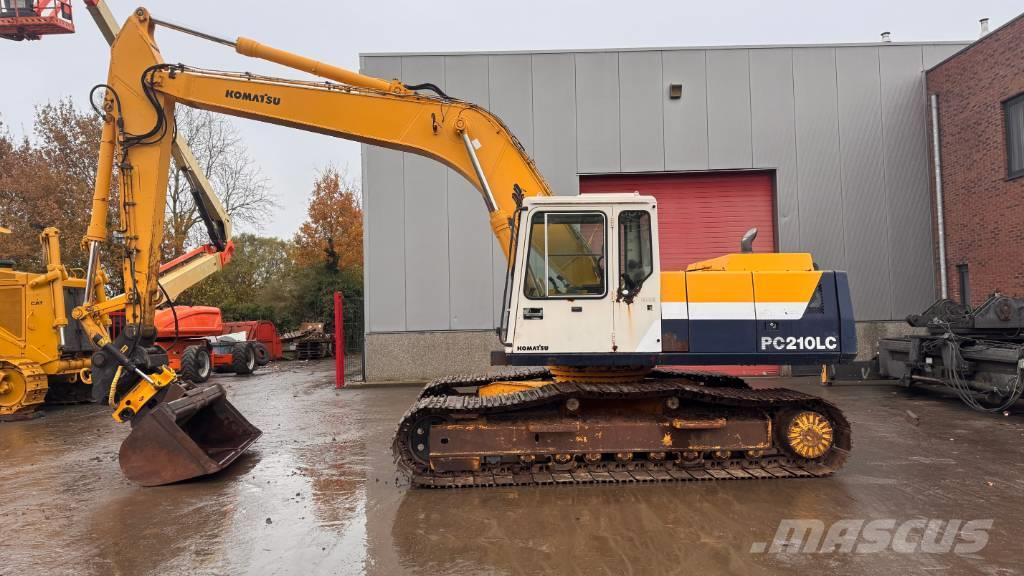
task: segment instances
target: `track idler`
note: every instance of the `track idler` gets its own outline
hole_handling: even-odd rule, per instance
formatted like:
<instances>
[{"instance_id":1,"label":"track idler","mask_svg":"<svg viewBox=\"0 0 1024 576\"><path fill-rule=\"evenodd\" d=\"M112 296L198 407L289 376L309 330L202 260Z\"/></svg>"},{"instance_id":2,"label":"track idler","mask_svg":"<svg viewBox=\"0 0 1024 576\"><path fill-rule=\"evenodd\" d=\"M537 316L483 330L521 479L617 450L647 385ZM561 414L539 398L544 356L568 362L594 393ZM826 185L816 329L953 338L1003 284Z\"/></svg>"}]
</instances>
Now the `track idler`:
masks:
<instances>
[{"instance_id":1,"label":"track idler","mask_svg":"<svg viewBox=\"0 0 1024 576\"><path fill-rule=\"evenodd\" d=\"M156 486L174 483L219 472L236 460L262 433L243 416L227 399L224 389L218 384L187 389L176 383L170 383L161 393L161 397L154 399L155 404L139 412L131 420L132 431L122 444L119 453L120 468L128 479L143 486Z\"/></svg>"}]
</instances>

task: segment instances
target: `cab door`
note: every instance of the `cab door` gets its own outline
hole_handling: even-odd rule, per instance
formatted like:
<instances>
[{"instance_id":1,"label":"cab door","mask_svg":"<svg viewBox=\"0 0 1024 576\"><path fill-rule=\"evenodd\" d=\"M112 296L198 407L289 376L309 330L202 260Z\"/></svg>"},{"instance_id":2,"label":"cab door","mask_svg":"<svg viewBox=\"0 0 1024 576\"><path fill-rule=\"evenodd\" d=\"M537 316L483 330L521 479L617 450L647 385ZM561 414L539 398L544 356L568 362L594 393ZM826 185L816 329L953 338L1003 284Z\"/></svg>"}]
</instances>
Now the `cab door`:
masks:
<instances>
[{"instance_id":1,"label":"cab door","mask_svg":"<svg viewBox=\"0 0 1024 576\"><path fill-rule=\"evenodd\" d=\"M616 208L613 229L616 247L615 256L615 283L617 287L613 304L614 348L618 353L661 352L660 264L655 240L657 236L656 219L652 211L653 207L635 205Z\"/></svg>"},{"instance_id":2,"label":"cab door","mask_svg":"<svg viewBox=\"0 0 1024 576\"><path fill-rule=\"evenodd\" d=\"M525 259L521 264L523 281L516 289L518 293L512 351L517 354L588 353L606 353L612 351L612 291L608 276L609 228L610 210L592 209L567 210L537 209L529 214L526 229Z\"/></svg>"}]
</instances>

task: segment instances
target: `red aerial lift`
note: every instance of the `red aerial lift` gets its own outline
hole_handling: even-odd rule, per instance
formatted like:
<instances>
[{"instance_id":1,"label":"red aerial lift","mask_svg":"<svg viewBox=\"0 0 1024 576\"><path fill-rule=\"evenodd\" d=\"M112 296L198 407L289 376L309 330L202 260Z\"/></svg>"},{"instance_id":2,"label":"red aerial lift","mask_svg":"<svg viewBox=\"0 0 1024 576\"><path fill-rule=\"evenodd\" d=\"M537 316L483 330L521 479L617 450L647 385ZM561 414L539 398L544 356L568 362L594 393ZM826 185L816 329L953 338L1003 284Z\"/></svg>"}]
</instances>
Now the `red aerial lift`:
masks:
<instances>
[{"instance_id":1,"label":"red aerial lift","mask_svg":"<svg viewBox=\"0 0 1024 576\"><path fill-rule=\"evenodd\" d=\"M27 40L38 40L45 35L74 33L71 0L0 0L0 37L16 41ZM86 0L87 4L94 5L97 0L90 2Z\"/></svg>"},{"instance_id":2,"label":"red aerial lift","mask_svg":"<svg viewBox=\"0 0 1024 576\"><path fill-rule=\"evenodd\" d=\"M269 362L270 358L263 344L247 340L238 341L210 339L227 334L220 308L208 306L177 306L158 310L154 322L157 332L157 344L167 352L169 366L187 380L199 383L205 382L213 372L233 372L240 375L250 375L256 368Z\"/></svg>"}]
</instances>

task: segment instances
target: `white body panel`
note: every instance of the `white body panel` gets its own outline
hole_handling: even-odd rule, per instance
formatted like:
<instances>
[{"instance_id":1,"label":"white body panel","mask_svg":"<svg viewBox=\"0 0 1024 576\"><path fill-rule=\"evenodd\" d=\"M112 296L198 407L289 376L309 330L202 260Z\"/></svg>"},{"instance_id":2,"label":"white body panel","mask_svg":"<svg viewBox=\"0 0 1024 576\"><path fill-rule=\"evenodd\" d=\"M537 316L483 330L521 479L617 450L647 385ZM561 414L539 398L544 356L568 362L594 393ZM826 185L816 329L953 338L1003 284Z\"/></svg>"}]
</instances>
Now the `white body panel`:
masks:
<instances>
[{"instance_id":1,"label":"white body panel","mask_svg":"<svg viewBox=\"0 0 1024 576\"><path fill-rule=\"evenodd\" d=\"M623 269L619 260L621 253L618 246L621 235L619 230L620 214L625 211L640 210L649 210L650 217L651 254L653 265L651 275L645 279L638 293L630 304L623 300L614 301L614 343L616 352L661 352L661 316L662 312L661 299L659 245L656 212L656 203L653 197L636 197L639 198L650 198L650 202L638 207L636 202L623 203L616 206L611 236L615 245L614 261L609 269L616 271ZM611 279L616 288L621 282L621 278L616 277Z\"/></svg>"}]
</instances>

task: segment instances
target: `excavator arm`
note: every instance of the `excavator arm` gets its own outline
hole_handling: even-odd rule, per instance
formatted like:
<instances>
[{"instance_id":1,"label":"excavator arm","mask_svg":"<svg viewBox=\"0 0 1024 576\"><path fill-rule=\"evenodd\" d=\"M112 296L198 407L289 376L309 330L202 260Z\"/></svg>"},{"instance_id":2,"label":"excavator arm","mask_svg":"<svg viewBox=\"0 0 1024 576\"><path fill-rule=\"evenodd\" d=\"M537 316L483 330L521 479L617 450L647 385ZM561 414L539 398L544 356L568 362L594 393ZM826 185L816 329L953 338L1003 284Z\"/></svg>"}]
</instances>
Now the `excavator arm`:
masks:
<instances>
[{"instance_id":1,"label":"excavator arm","mask_svg":"<svg viewBox=\"0 0 1024 576\"><path fill-rule=\"evenodd\" d=\"M171 151L175 164L189 186L211 242L159 267L159 289L157 306L169 299L173 300L187 289L221 270L229 262L233 252L231 219L182 135L175 133ZM98 248L103 241L97 237L92 242L87 238L90 248L88 263L88 277L94 279L86 293L86 299L92 306L79 312L92 335L101 335L103 340L109 321L105 316L114 311L125 310L127 296L123 294L103 299L95 279L99 273ZM106 41L112 45L120 33L121 27L104 0L85 0L86 7L96 26ZM109 190L111 166L99 172L105 174L104 184ZM93 231L95 237L105 232L99 224ZM104 132L104 141L111 135Z\"/></svg>"}]
</instances>

